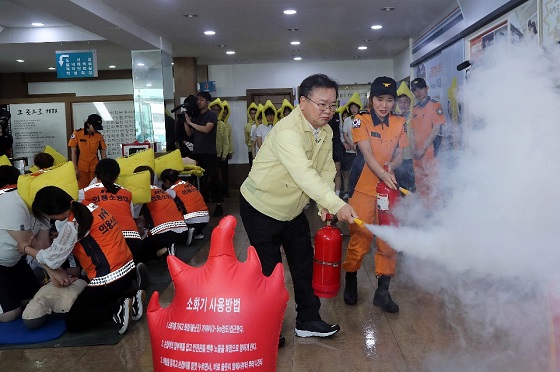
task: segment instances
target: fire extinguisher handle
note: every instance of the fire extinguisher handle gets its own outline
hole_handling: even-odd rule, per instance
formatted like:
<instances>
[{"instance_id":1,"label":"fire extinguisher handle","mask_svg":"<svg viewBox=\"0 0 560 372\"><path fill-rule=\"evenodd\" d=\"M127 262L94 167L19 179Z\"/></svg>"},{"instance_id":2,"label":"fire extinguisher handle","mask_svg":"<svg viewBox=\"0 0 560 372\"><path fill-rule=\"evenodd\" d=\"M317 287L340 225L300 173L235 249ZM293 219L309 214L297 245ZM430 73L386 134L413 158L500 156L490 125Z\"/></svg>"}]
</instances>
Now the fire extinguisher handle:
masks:
<instances>
[{"instance_id":1,"label":"fire extinguisher handle","mask_svg":"<svg viewBox=\"0 0 560 372\"><path fill-rule=\"evenodd\" d=\"M337 215L333 214L331 214L331 218L330 225L336 225L337 221L338 223L338 219Z\"/></svg>"}]
</instances>

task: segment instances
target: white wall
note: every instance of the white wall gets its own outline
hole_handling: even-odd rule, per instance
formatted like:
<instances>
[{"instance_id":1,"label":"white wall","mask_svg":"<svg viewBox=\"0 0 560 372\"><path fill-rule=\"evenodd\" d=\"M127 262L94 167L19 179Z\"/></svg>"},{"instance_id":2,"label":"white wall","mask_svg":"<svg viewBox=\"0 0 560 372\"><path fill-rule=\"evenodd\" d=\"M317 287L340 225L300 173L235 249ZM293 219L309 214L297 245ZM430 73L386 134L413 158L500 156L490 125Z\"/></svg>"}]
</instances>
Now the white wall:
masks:
<instances>
[{"instance_id":1,"label":"white wall","mask_svg":"<svg viewBox=\"0 0 560 372\"><path fill-rule=\"evenodd\" d=\"M209 66L209 80L216 81L216 91L212 95L221 96L238 96L245 95L247 89L280 88L295 88L307 77L316 73L323 73L336 80L341 84L364 84L372 81L378 76L386 75L393 76L393 62L390 58L382 60L368 60L306 63L302 61L296 61L285 63L255 64L221 65Z\"/></svg>"},{"instance_id":2,"label":"white wall","mask_svg":"<svg viewBox=\"0 0 560 372\"><path fill-rule=\"evenodd\" d=\"M78 96L118 95L133 94L133 87L131 79L116 79L112 80L70 81L43 82L29 83L28 90L30 95L37 94L53 94L74 93Z\"/></svg>"},{"instance_id":3,"label":"white wall","mask_svg":"<svg viewBox=\"0 0 560 372\"><path fill-rule=\"evenodd\" d=\"M394 74L392 77L398 82L410 76L411 79L415 78L411 75L413 71L410 65L412 61L411 49L412 39L409 39L409 48L406 49L394 58Z\"/></svg>"},{"instance_id":4,"label":"white wall","mask_svg":"<svg viewBox=\"0 0 560 372\"><path fill-rule=\"evenodd\" d=\"M369 60L307 63L300 61L285 63L225 65L217 65L209 66L209 80L216 82L216 92L211 93L213 97L236 96L246 96L246 89L287 88L297 89L302 80L315 73L323 73L342 84L362 84L369 83L379 76L393 76L393 60L388 59L384 60ZM232 133L235 152L230 162L236 164L248 163L247 147L244 142L244 135L243 128L247 121L247 106L245 101L235 101L229 102L231 109L229 122L232 126Z\"/></svg>"}]
</instances>

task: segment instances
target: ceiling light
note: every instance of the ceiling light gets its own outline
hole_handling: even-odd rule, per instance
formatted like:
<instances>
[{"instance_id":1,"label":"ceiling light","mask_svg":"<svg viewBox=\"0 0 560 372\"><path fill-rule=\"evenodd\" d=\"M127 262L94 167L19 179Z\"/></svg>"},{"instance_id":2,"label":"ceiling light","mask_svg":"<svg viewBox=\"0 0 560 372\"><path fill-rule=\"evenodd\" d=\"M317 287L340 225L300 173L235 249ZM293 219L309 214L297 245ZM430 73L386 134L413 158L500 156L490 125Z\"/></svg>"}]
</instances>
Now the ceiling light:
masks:
<instances>
[{"instance_id":1,"label":"ceiling light","mask_svg":"<svg viewBox=\"0 0 560 372\"><path fill-rule=\"evenodd\" d=\"M15 60L19 63L22 63L26 61L22 59L21 59L19 59Z\"/></svg>"},{"instance_id":2,"label":"ceiling light","mask_svg":"<svg viewBox=\"0 0 560 372\"><path fill-rule=\"evenodd\" d=\"M298 61L302 60L302 57L298 57L300 56L292 58L296 61Z\"/></svg>"},{"instance_id":3,"label":"ceiling light","mask_svg":"<svg viewBox=\"0 0 560 372\"><path fill-rule=\"evenodd\" d=\"M378 30L382 28L382 26L380 25L375 25L371 26L371 29L376 30Z\"/></svg>"},{"instance_id":4,"label":"ceiling light","mask_svg":"<svg viewBox=\"0 0 560 372\"><path fill-rule=\"evenodd\" d=\"M294 45L300 45L300 42L298 41L293 41L289 44Z\"/></svg>"},{"instance_id":5,"label":"ceiling light","mask_svg":"<svg viewBox=\"0 0 560 372\"><path fill-rule=\"evenodd\" d=\"M235 51L227 51L226 54L231 55L235 54Z\"/></svg>"},{"instance_id":6,"label":"ceiling light","mask_svg":"<svg viewBox=\"0 0 560 372\"><path fill-rule=\"evenodd\" d=\"M56 70L56 67L48 67L48 70Z\"/></svg>"},{"instance_id":7,"label":"ceiling light","mask_svg":"<svg viewBox=\"0 0 560 372\"><path fill-rule=\"evenodd\" d=\"M148 83L147 82L146 87L152 87L152 83Z\"/></svg>"},{"instance_id":8,"label":"ceiling light","mask_svg":"<svg viewBox=\"0 0 560 372\"><path fill-rule=\"evenodd\" d=\"M146 65L143 63L137 63L137 67L138 66L142 67Z\"/></svg>"},{"instance_id":9,"label":"ceiling light","mask_svg":"<svg viewBox=\"0 0 560 372\"><path fill-rule=\"evenodd\" d=\"M108 68L113 69L117 68L116 67L116 65L109 65Z\"/></svg>"},{"instance_id":10,"label":"ceiling light","mask_svg":"<svg viewBox=\"0 0 560 372\"><path fill-rule=\"evenodd\" d=\"M194 18L198 16L197 14L184 14L184 17L190 18Z\"/></svg>"},{"instance_id":11,"label":"ceiling light","mask_svg":"<svg viewBox=\"0 0 560 372\"><path fill-rule=\"evenodd\" d=\"M225 44L221 44L217 46L221 48L227 47L227 45Z\"/></svg>"},{"instance_id":12,"label":"ceiling light","mask_svg":"<svg viewBox=\"0 0 560 372\"><path fill-rule=\"evenodd\" d=\"M113 119L108 110L104 102L93 102L94 106L104 122L113 121Z\"/></svg>"},{"instance_id":13,"label":"ceiling light","mask_svg":"<svg viewBox=\"0 0 560 372\"><path fill-rule=\"evenodd\" d=\"M204 34L209 36L214 35L215 35L215 31L209 30L208 31L204 31Z\"/></svg>"},{"instance_id":14,"label":"ceiling light","mask_svg":"<svg viewBox=\"0 0 560 372\"><path fill-rule=\"evenodd\" d=\"M385 11L392 11L396 9L393 7L383 7L382 10Z\"/></svg>"},{"instance_id":15,"label":"ceiling light","mask_svg":"<svg viewBox=\"0 0 560 372\"><path fill-rule=\"evenodd\" d=\"M30 24L35 27L40 27L44 26L44 24L40 22L34 22Z\"/></svg>"},{"instance_id":16,"label":"ceiling light","mask_svg":"<svg viewBox=\"0 0 560 372\"><path fill-rule=\"evenodd\" d=\"M366 50L367 48L367 46L359 46L358 49L361 50Z\"/></svg>"},{"instance_id":17,"label":"ceiling light","mask_svg":"<svg viewBox=\"0 0 560 372\"><path fill-rule=\"evenodd\" d=\"M289 10L284 10L283 13L287 15L292 15L297 13L297 11L292 9L287 9Z\"/></svg>"},{"instance_id":18,"label":"ceiling light","mask_svg":"<svg viewBox=\"0 0 560 372\"><path fill-rule=\"evenodd\" d=\"M289 28L288 31L294 32L299 30L296 28Z\"/></svg>"}]
</instances>

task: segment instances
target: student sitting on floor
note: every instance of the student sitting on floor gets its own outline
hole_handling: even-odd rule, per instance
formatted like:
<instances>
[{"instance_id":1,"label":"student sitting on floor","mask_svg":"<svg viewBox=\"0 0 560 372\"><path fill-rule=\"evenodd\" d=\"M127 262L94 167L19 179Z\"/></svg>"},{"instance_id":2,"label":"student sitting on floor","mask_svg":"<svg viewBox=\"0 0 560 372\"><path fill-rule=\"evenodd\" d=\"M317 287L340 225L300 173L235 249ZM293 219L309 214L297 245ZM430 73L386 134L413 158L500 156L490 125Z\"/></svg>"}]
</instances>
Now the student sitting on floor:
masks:
<instances>
[{"instance_id":1,"label":"student sitting on floor","mask_svg":"<svg viewBox=\"0 0 560 372\"><path fill-rule=\"evenodd\" d=\"M186 245L190 245L193 237L198 240L204 238L203 230L206 226L210 219L208 207L204 201L203 197L196 187L190 183L184 181L179 178L179 172L172 169L166 169L160 174L160 179L163 183L163 187L173 198L179 210L182 214L189 228Z\"/></svg>"},{"instance_id":2,"label":"student sitting on floor","mask_svg":"<svg viewBox=\"0 0 560 372\"><path fill-rule=\"evenodd\" d=\"M188 229L182 214L178 210L172 197L162 189L153 185L155 176L153 169L148 166L139 166L133 172L149 171L151 176L151 201L143 205L141 209L141 219L148 231L147 236L143 239L142 248L135 260L145 262L168 253L173 255L176 253L170 250L175 244L186 241L188 233Z\"/></svg>"}]
</instances>

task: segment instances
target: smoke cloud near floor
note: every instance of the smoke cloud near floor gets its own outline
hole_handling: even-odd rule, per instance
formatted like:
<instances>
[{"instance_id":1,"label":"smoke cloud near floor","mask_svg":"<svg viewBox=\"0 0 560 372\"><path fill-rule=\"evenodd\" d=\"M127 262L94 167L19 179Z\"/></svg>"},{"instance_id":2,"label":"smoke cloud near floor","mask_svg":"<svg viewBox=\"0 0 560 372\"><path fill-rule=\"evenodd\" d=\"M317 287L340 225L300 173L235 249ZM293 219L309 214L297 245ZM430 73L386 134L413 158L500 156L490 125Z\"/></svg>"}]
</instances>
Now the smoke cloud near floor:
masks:
<instances>
[{"instance_id":1,"label":"smoke cloud near floor","mask_svg":"<svg viewBox=\"0 0 560 372\"><path fill-rule=\"evenodd\" d=\"M429 370L477 371L496 370L522 371L547 369L549 362L550 307L547 302L551 287L560 279L560 167L557 162L560 148L560 52L556 46L552 49L520 43L494 46L486 53L483 60L475 62L460 93L463 111L464 150L444 158L439 180L435 180L442 195L442 207L427 211L417 196L405 197L396 212L402 226L398 228L369 226L373 232L404 254L397 277L404 271L418 285L443 297L452 324L456 325L454 317L460 312L463 326L456 326L462 342L451 347L448 355L435 355L427 361ZM484 348L485 342L490 343L494 348Z\"/></svg>"}]
</instances>

